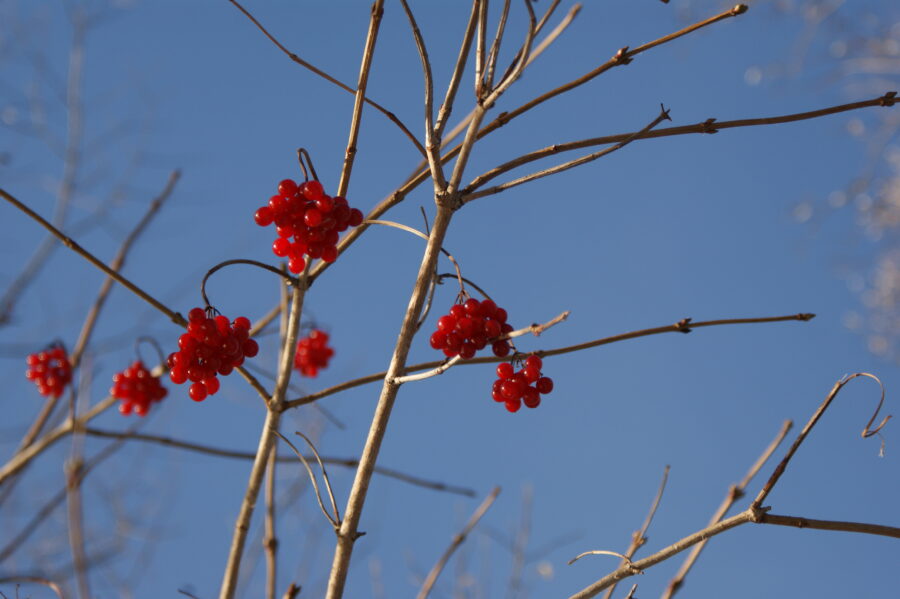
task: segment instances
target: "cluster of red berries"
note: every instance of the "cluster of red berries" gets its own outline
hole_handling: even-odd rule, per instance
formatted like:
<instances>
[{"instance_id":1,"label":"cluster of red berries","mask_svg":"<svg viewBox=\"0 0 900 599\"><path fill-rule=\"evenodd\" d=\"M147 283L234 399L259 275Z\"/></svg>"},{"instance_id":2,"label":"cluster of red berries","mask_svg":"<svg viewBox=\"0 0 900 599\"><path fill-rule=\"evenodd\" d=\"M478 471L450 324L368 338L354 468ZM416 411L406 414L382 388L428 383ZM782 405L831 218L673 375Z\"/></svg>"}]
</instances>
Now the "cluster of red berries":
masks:
<instances>
[{"instance_id":1,"label":"cluster of red berries","mask_svg":"<svg viewBox=\"0 0 900 599\"><path fill-rule=\"evenodd\" d=\"M323 331L315 329L307 336L299 340L294 360L294 366L303 376L316 377L319 370L327 367L330 359L334 354L334 349L328 346L329 335Z\"/></svg>"},{"instance_id":2,"label":"cluster of red berries","mask_svg":"<svg viewBox=\"0 0 900 599\"><path fill-rule=\"evenodd\" d=\"M527 408L536 408L541 402L540 395L550 393L553 389L553 382L551 378L542 376L541 370L542 366L542 359L535 355L531 355L525 360L523 368L516 373L512 363L504 362L498 365L496 371L498 379L493 383L492 396L495 401L505 403L506 409L511 412L519 411L523 402Z\"/></svg>"},{"instance_id":3,"label":"cluster of red berries","mask_svg":"<svg viewBox=\"0 0 900 599\"><path fill-rule=\"evenodd\" d=\"M167 361L172 382L182 384L190 379L189 397L195 401L203 401L207 396L217 393L220 385L217 375L227 376L234 368L243 364L245 358L251 358L257 355L259 347L256 341L249 338L250 322L246 317L238 317L232 322L226 316L218 315L213 318L207 316L206 311L198 307L190 310L187 331L177 339L180 350L169 355Z\"/></svg>"},{"instance_id":4,"label":"cluster of red berries","mask_svg":"<svg viewBox=\"0 0 900 599\"><path fill-rule=\"evenodd\" d=\"M304 254L312 259L320 258L326 262L334 262L337 257L337 245L339 234L348 228L360 225L364 217L358 209L350 208L346 199L342 197L331 197L325 194L322 185L316 180L308 181L299 185L291 179L280 181L277 195L271 197L267 205L258 209L255 214L255 222L262 227L275 223L278 238L272 244L273 253L279 257L289 257L288 269L295 274L302 272L306 264Z\"/></svg>"},{"instance_id":5,"label":"cluster of red berries","mask_svg":"<svg viewBox=\"0 0 900 599\"><path fill-rule=\"evenodd\" d=\"M26 360L28 367L26 374L26 378L34 382L42 396L59 397L66 386L72 379L71 365L67 357L65 349L61 345L57 344L44 351L28 355Z\"/></svg>"},{"instance_id":6,"label":"cluster of red berries","mask_svg":"<svg viewBox=\"0 0 900 599\"><path fill-rule=\"evenodd\" d=\"M469 297L463 304L453 304L448 314L440 317L437 324L437 330L430 336L430 344L432 348L443 351L447 357L461 356L464 360L472 358L476 352L484 348L488 343L492 343L492 350L495 356L503 357L509 354L511 347L509 340L497 340L501 335L511 332L514 328L507 323L507 312L489 299L482 301Z\"/></svg>"},{"instance_id":7,"label":"cluster of red berries","mask_svg":"<svg viewBox=\"0 0 900 599\"><path fill-rule=\"evenodd\" d=\"M142 417L146 415L151 404L161 401L167 394L167 390L162 386L158 377L154 377L141 360L137 360L132 365L121 372L114 375L112 379L114 384L110 390L110 394L120 400L119 411L124 415L129 415L133 412Z\"/></svg>"}]
</instances>

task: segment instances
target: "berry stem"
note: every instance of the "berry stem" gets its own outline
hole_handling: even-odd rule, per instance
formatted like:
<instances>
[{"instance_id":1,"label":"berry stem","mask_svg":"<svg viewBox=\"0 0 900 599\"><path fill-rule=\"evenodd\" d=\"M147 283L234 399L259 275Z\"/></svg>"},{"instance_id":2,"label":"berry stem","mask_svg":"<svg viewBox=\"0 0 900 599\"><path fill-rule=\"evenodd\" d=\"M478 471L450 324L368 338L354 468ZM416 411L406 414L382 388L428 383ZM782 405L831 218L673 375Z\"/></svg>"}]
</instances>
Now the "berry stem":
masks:
<instances>
[{"instance_id":1,"label":"berry stem","mask_svg":"<svg viewBox=\"0 0 900 599\"><path fill-rule=\"evenodd\" d=\"M210 269L204 276L201 283L201 294L205 306L208 307L212 305L206 293L206 284L211 275L224 267L236 264L247 264L258 267L276 274L283 278L290 285L297 289L299 280L285 273L276 267L255 260L245 259L232 259L220 263Z\"/></svg>"}]
</instances>

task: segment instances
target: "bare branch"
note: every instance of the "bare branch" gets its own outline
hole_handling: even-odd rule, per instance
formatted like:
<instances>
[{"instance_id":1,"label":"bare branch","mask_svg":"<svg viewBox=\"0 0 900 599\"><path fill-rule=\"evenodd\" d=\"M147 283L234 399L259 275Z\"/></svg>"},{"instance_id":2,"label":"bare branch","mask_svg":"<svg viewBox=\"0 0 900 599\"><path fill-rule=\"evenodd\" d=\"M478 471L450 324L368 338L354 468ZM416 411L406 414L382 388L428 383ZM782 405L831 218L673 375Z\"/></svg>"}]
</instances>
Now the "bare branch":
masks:
<instances>
[{"instance_id":1,"label":"bare branch","mask_svg":"<svg viewBox=\"0 0 900 599\"><path fill-rule=\"evenodd\" d=\"M540 357L559 355L636 338L665 333L688 333L694 328L712 326L793 321L807 321L813 318L813 314L802 313L792 315L775 317L728 319L692 322L691 318L686 318L674 324L653 328L639 330L569 346L547 350L539 350L534 353ZM386 370L342 383L285 403L285 409L295 408L351 388L383 380L387 374ZM431 361L407 366L403 374L439 367L444 361ZM481 357L459 362L462 365L469 365L495 363L506 360L505 358Z\"/></svg>"},{"instance_id":2,"label":"bare branch","mask_svg":"<svg viewBox=\"0 0 900 599\"><path fill-rule=\"evenodd\" d=\"M269 452L265 488L265 501L266 507L264 527L265 531L263 541L266 558L266 599L275 599L277 583L277 552L278 542L276 530L276 505L275 488L277 457L277 453L274 449Z\"/></svg>"},{"instance_id":3,"label":"bare branch","mask_svg":"<svg viewBox=\"0 0 900 599\"><path fill-rule=\"evenodd\" d=\"M350 177L357 148L356 147L361 120L362 111L374 50L383 13L384 0L376 0L372 7L369 27L359 75L351 121L349 137L345 153L345 157L336 195L341 196L346 196Z\"/></svg>"},{"instance_id":4,"label":"bare branch","mask_svg":"<svg viewBox=\"0 0 900 599\"><path fill-rule=\"evenodd\" d=\"M442 145L441 137L451 114L453 105L462 75L472 43L480 4L479 0L473 0L472 8L458 56L444 100L439 110L437 119L434 129L434 138ZM416 171L425 166L424 162Z\"/></svg>"},{"instance_id":5,"label":"bare branch","mask_svg":"<svg viewBox=\"0 0 900 599\"><path fill-rule=\"evenodd\" d=\"M466 203L479 198L499 193L508 189L537 179L556 174L595 160L618 150L647 133L664 120L670 120L669 111L662 107L660 114L642 129L626 139L615 145L553 167L548 168L478 192L473 191L485 182L504 172L531 161L524 156L513 160L492 170L479 177L462 191L462 202Z\"/></svg>"},{"instance_id":6,"label":"bare branch","mask_svg":"<svg viewBox=\"0 0 900 599\"><path fill-rule=\"evenodd\" d=\"M38 214L4 190L0 188L0 195L5 199L45 228L61 241L67 247L80 255L96 267L168 317L175 323L181 326L186 326L187 322L181 315L171 310L130 281L102 262L92 254L88 252L72 239L68 237Z\"/></svg>"},{"instance_id":7,"label":"bare branch","mask_svg":"<svg viewBox=\"0 0 900 599\"><path fill-rule=\"evenodd\" d=\"M670 467L666 464L664 471L658 490L650 509L641 528L632 534L632 540L621 561L620 567L627 565L638 549L646 543L647 539L646 534L661 501L668 477ZM607 589L605 599L610 599L616 587L615 583Z\"/></svg>"},{"instance_id":8,"label":"bare branch","mask_svg":"<svg viewBox=\"0 0 900 599\"><path fill-rule=\"evenodd\" d=\"M306 457L295 447L291 441L276 431L276 435L289 446L301 462L306 470L310 481L313 487L320 510L336 531L340 526L340 517L337 510L329 483L328 489L334 511L334 515L330 514L325 506L323 501L316 477L312 470ZM321 465L321 460L318 456L317 452L314 452L317 458ZM304 435L304 439L309 443L308 439ZM324 466L321 466L324 471Z\"/></svg>"},{"instance_id":9,"label":"bare branch","mask_svg":"<svg viewBox=\"0 0 900 599\"><path fill-rule=\"evenodd\" d=\"M354 544L359 535L358 528L370 481L399 387L391 381L405 371L407 358L418 320L428 292L441 246L452 218L452 210L439 202L435 220L418 270L408 306L404 317L369 432L347 503L340 529L328 584L327 599L337 599L342 597Z\"/></svg>"},{"instance_id":10,"label":"bare branch","mask_svg":"<svg viewBox=\"0 0 900 599\"><path fill-rule=\"evenodd\" d=\"M87 427L83 432L89 436L127 440L159 444L173 448L186 450L219 457L248 460L255 460L255 453L218 448L180 440L169 437L141 433L119 432ZM375 473L419 487L471 497L476 494L472 489L462 487L425 479L384 467L376 466ZM359 460L350 458L326 457L321 458L324 463L349 468L356 468L359 464ZM278 463L292 463L296 460L289 456L277 457ZM313 459L313 456L304 456L308 459Z\"/></svg>"},{"instance_id":11,"label":"bare branch","mask_svg":"<svg viewBox=\"0 0 900 599\"><path fill-rule=\"evenodd\" d=\"M794 527L868 534L896 538L900 538L900 528L874 524L824 520L816 520L802 517L770 514L766 513L760 516L759 523Z\"/></svg>"},{"instance_id":12,"label":"bare branch","mask_svg":"<svg viewBox=\"0 0 900 599\"><path fill-rule=\"evenodd\" d=\"M0 578L0 584L15 583L32 583L46 586L55 592L60 599L64 599L64 596L61 589L57 583L48 579L38 576L12 576Z\"/></svg>"},{"instance_id":13,"label":"bare branch","mask_svg":"<svg viewBox=\"0 0 900 599\"><path fill-rule=\"evenodd\" d=\"M709 521L709 526L719 522L727 513L735 502L744 496L745 489L781 443L791 429L793 424L791 420L786 420L776 436L751 467L739 483L731 486L726 497ZM663 594L661 599L670 599L682 586L685 578L699 557L707 542L703 541L694 546L674 577L669 582Z\"/></svg>"},{"instance_id":14,"label":"bare branch","mask_svg":"<svg viewBox=\"0 0 900 599\"><path fill-rule=\"evenodd\" d=\"M868 429L876 417L882 405L884 397L884 387L880 380L872 374L866 373L855 373L837 381L825 399L798 435L786 454L774 471L751 505L751 509L758 510L782 475L791 459L821 417L846 384L858 377L867 377L876 381L882 389L882 395L878 407L864 429L863 434L864 438L876 433L885 425L889 417L885 418L873 432Z\"/></svg>"},{"instance_id":15,"label":"bare branch","mask_svg":"<svg viewBox=\"0 0 900 599\"><path fill-rule=\"evenodd\" d=\"M492 491L478 507L472 515L460 533L454 536L450 545L445 551L427 575L421 589L417 595L416 599L426 599L444 568L452 555L456 550L466 539L471 532L495 501L500 492L500 487L495 487Z\"/></svg>"},{"instance_id":16,"label":"bare branch","mask_svg":"<svg viewBox=\"0 0 900 599\"><path fill-rule=\"evenodd\" d=\"M499 55L500 46L502 41L509 12L510 0L504 0L503 8L497 26L497 30L487 57L487 69L484 78L484 84L488 90L494 86L494 73Z\"/></svg>"},{"instance_id":17,"label":"bare branch","mask_svg":"<svg viewBox=\"0 0 900 599\"><path fill-rule=\"evenodd\" d=\"M427 158L432 179L433 179L436 191L446 188L446 182L439 154L441 144L435 134L433 98L434 88L431 65L425 43L413 14L405 0L400 0L409 21L422 66L424 77L424 101L426 144Z\"/></svg>"},{"instance_id":18,"label":"bare branch","mask_svg":"<svg viewBox=\"0 0 900 599\"><path fill-rule=\"evenodd\" d=\"M290 51L283 45L248 11L239 3L235 0L228 0L241 12L280 50L294 62L333 84L350 93L357 93L354 89L348 86ZM368 98L364 98L365 102L383 114L401 130L423 156L426 156L425 149L405 125L392 113L379 104Z\"/></svg>"},{"instance_id":19,"label":"bare branch","mask_svg":"<svg viewBox=\"0 0 900 599\"><path fill-rule=\"evenodd\" d=\"M278 376L272 396L268 402L266 416L260 436L259 444L249 478L245 495L238 514L220 591L220 599L232 599L235 591L244 547L252 515L266 469L266 463L269 451L274 451L274 436L277 432L286 392L292 372L303 302L308 284L307 280L309 269L308 264L301 277L298 285L294 286L291 298L291 309L284 344L279 356Z\"/></svg>"}]
</instances>

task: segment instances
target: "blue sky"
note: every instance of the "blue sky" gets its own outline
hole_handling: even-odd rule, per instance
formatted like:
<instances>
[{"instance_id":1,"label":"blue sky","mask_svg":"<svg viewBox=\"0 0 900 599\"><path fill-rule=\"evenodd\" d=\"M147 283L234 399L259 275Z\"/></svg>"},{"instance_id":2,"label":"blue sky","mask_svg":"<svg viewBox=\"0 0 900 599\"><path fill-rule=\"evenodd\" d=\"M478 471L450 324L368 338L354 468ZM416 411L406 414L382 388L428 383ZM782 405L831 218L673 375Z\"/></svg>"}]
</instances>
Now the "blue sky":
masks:
<instances>
[{"instance_id":1,"label":"blue sky","mask_svg":"<svg viewBox=\"0 0 900 599\"><path fill-rule=\"evenodd\" d=\"M378 476L372 485L354 558L347 597L409 597L455 533L495 484L502 495L438 582L434 597L565 597L612 570L616 559L597 555L567 567L567 560L588 549L623 551L647 512L665 465L671 465L670 480L641 557L701 527L787 418L802 426L839 377L858 370L876 373L886 384L890 413L897 367L868 353L865 338L845 329L841 318L861 306L837 268L860 250L851 207L814 228L795 222L794 207L843 188L866 163L865 147L845 133L851 117L873 122L873 110L793 124L642 141L589 165L469 204L455 215L446 243L469 278L488 290L519 327L571 310L570 320L518 346L524 351L553 348L678 321L817 313L811 322L729 326L639 339L547 359L544 368L557 387L538 409L509 414L490 399L493 366L465 366L402 388L378 464L476 490L475 499L424 490ZM226 0L121 2L87 36L84 59L82 164L66 227L87 249L108 260L175 167L184 173L173 196L130 255L123 273L182 314L199 303L202 273L223 259L248 258L274 263L271 233L251 221L282 178L299 178L295 150L308 148L327 192L336 189L353 97L290 62ZM825 76L827 37L817 40L801 73L748 86L747 69L783 64L803 29L800 20L759 1L748 13L651 51L512 122L476 146L465 180L515 156L553 143L641 129L665 104L676 125L798 112L850 101L841 83ZM203 598L215 597L250 464L132 442L84 483L89 552L109 553L91 574L95 596L173 597L181 587ZM898 585L896 542L879 537L746 526L714 539L687 580L683 596L881 596ZM421 240L395 229L374 227L316 282L307 299L307 317L330 331L337 356L318 379L295 382L309 392L386 368L423 249ZM44 100L49 134L63 139L66 125L60 102L72 37L65 13L56 2L2 3L3 122L0 137L2 187L44 215L51 214L62 166L44 141L18 132L28 117L25 90ZM878 441L858 437L877 399L877 385L862 380L847 387L796 457L769 502L777 513L897 524L898 471L893 426L885 430L887 456L878 458ZM59 248L0 333L7 393L0 440L7 456L39 408L41 399L22 375L24 355L59 337L71 347L103 277L79 257ZM571 27L502 98L494 112L506 110L588 71L623 46L636 46L684 26L680 2L588 2ZM288 48L345 82L355 81L369 13L367 2L258 2L247 6ZM234 375L215 397L197 405L178 387L142 425L143 432L246 451L255 447L264 414L257 396ZM134 359L133 338L151 334L170 352L180 331L135 296L116 288L94 334L89 402L104 398L110 376ZM388 1L368 93L422 136L422 74L402 9ZM365 213L401 183L419 160L412 146L380 113L366 109L348 199ZM308 491L281 512L279 590L296 579L308 597L322 596L334 539ZM284 428L314 434L323 456L359 455L380 387L368 384L321 402L345 427L337 428L311 406L290 413ZM220 311L257 320L278 300L277 280L263 271L233 266L212 278L208 291ZM5 538L63 485L62 463L72 448L68 439L38 459L0 513ZM442 95L468 12L463 3L413 3ZM63 508L0 571L0 575L65 568L69 560ZM7 206L0 221L0 281L11 282L44 234L22 214ZM510 544L522 528L523 496L533 494L520 594L509 590L513 570ZM422 229L421 207L433 218L433 201L425 184L385 217ZM639 576L638 598L659 594L680 563L678 557ZM262 596L264 565L251 569L261 519L254 520L242 596ZM502 62L523 35L523 8L514 2ZM439 287L427 331L454 300L454 285ZM341 508L352 481L352 470L329 468ZM279 470L278 488L285 493L305 475L297 463ZM95 422L103 429L123 430L137 422L110 411ZM411 361L435 360L425 333L414 340ZM273 338L268 336L255 363L272 371L276 362ZM472 104L470 68L454 114L462 116ZM720 12L719 2L693 2L698 18ZM85 450L93 455L109 441L89 438ZM888 15L890 2L868 4ZM572 4L563 1L553 25ZM28 587L35 599L49 591Z\"/></svg>"}]
</instances>

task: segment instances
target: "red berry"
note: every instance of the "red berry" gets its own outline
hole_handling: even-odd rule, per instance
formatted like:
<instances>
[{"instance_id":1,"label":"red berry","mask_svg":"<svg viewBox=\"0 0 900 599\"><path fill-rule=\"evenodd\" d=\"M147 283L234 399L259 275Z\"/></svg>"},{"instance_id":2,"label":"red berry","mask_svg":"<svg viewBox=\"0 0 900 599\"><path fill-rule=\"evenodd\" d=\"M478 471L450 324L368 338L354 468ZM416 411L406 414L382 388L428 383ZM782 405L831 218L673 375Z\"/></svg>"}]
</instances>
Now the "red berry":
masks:
<instances>
[{"instance_id":1,"label":"red berry","mask_svg":"<svg viewBox=\"0 0 900 599\"><path fill-rule=\"evenodd\" d=\"M291 246L290 241L283 237L279 237L273 242L272 249L274 254L279 257L283 257L287 256L290 250Z\"/></svg>"},{"instance_id":2,"label":"red berry","mask_svg":"<svg viewBox=\"0 0 900 599\"><path fill-rule=\"evenodd\" d=\"M189 395L192 400L199 402L203 401L207 397L208 393L207 389L202 382L195 382L190 386L189 391Z\"/></svg>"},{"instance_id":3,"label":"red berry","mask_svg":"<svg viewBox=\"0 0 900 599\"><path fill-rule=\"evenodd\" d=\"M494 342L492 346L492 351L496 357L504 357L508 355L510 351L510 347L508 341L503 340Z\"/></svg>"},{"instance_id":4,"label":"red berry","mask_svg":"<svg viewBox=\"0 0 900 599\"><path fill-rule=\"evenodd\" d=\"M540 357L536 355L530 355L525 361L525 366L528 368L532 368L540 371L543 365Z\"/></svg>"},{"instance_id":5,"label":"red berry","mask_svg":"<svg viewBox=\"0 0 900 599\"><path fill-rule=\"evenodd\" d=\"M503 362L497 365L496 371L498 378L502 379L506 379L512 377L514 373L514 369L511 363Z\"/></svg>"},{"instance_id":6,"label":"red berry","mask_svg":"<svg viewBox=\"0 0 900 599\"><path fill-rule=\"evenodd\" d=\"M554 384L552 379L548 377L542 377L535 382L535 386L541 394L549 394L554 389Z\"/></svg>"},{"instance_id":7,"label":"red berry","mask_svg":"<svg viewBox=\"0 0 900 599\"><path fill-rule=\"evenodd\" d=\"M321 197L324 193L324 189L320 182L316 180L308 181L304 184L303 194L310 200L315 200Z\"/></svg>"},{"instance_id":8,"label":"red berry","mask_svg":"<svg viewBox=\"0 0 900 599\"><path fill-rule=\"evenodd\" d=\"M294 367L303 375L309 377L313 377L317 376L319 370L327 367L330 359L334 354L334 350L328 346L329 335L323 331L317 329L312 331L309 335L299 340L298 343L294 361Z\"/></svg>"},{"instance_id":9,"label":"red berry","mask_svg":"<svg viewBox=\"0 0 900 599\"><path fill-rule=\"evenodd\" d=\"M273 221L273 215L272 210L269 206L265 206L258 209L255 214L254 217L255 222L260 226L266 226L270 225Z\"/></svg>"},{"instance_id":10,"label":"red berry","mask_svg":"<svg viewBox=\"0 0 900 599\"><path fill-rule=\"evenodd\" d=\"M521 407L521 399L517 399L513 400L505 400L505 406L508 411L513 413L518 411Z\"/></svg>"},{"instance_id":11,"label":"red berry","mask_svg":"<svg viewBox=\"0 0 900 599\"><path fill-rule=\"evenodd\" d=\"M288 198L294 195L298 190L298 186L294 181L289 179L285 179L280 182L278 186L278 191L281 196Z\"/></svg>"},{"instance_id":12,"label":"red berry","mask_svg":"<svg viewBox=\"0 0 900 599\"><path fill-rule=\"evenodd\" d=\"M523 401L525 405L529 408L535 408L539 406L541 401L539 391L533 387L527 387L523 396Z\"/></svg>"}]
</instances>

